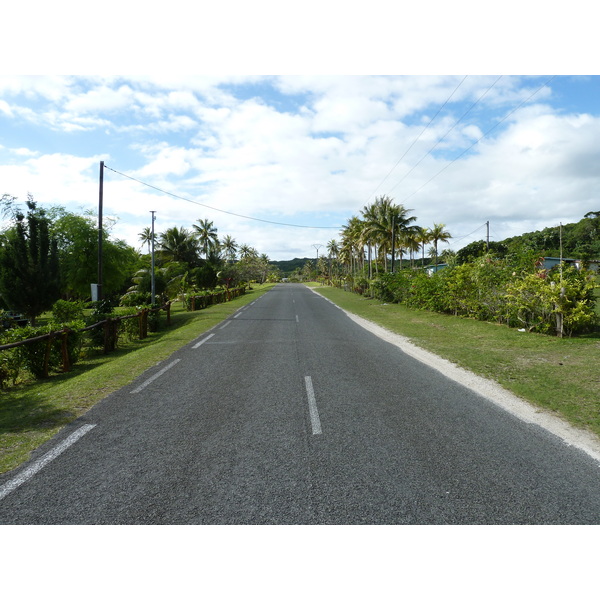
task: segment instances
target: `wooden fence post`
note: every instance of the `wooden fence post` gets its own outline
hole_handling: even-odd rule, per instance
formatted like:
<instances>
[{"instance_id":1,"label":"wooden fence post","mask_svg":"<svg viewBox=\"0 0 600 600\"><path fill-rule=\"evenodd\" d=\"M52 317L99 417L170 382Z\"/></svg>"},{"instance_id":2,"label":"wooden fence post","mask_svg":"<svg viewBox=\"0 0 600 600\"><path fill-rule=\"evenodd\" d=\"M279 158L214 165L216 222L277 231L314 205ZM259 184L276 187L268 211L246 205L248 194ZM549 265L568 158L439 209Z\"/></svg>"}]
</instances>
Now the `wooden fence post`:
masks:
<instances>
[{"instance_id":1,"label":"wooden fence post","mask_svg":"<svg viewBox=\"0 0 600 600\"><path fill-rule=\"evenodd\" d=\"M52 343L53 341L53 336L54 335L50 334L47 341L46 346L44 359L43 372L43 378L47 378L49 374L49 361Z\"/></svg>"},{"instance_id":2,"label":"wooden fence post","mask_svg":"<svg viewBox=\"0 0 600 600\"><path fill-rule=\"evenodd\" d=\"M68 350L68 341L69 329L64 327L62 334L61 347L62 351L63 367L63 372L68 372L70 369L70 364Z\"/></svg>"}]
</instances>

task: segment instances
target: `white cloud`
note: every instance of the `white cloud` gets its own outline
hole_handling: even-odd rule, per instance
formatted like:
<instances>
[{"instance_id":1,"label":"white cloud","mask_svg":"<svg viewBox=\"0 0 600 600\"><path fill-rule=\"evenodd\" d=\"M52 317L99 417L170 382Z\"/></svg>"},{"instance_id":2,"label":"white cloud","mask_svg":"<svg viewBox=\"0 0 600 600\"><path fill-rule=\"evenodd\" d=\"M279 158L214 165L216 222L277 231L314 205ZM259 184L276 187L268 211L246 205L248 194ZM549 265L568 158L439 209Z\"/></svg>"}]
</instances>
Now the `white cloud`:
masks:
<instances>
[{"instance_id":1,"label":"white cloud","mask_svg":"<svg viewBox=\"0 0 600 600\"><path fill-rule=\"evenodd\" d=\"M376 195L389 194L412 210L422 226L444 221L455 236L468 234L490 220L496 237L522 233L529 223L574 222L598 206L599 117L571 114L552 105L551 85L500 124L500 119L537 89L543 80L504 77L490 90L497 77L468 77L455 92L452 103L425 129L432 118L463 77L367 77L185 78L174 75L167 78L104 78L1 81L5 99L0 100L0 119L25 118L56 150L41 150L36 139L0 139L6 164L0 167L0 178L9 189L0 191L24 197L29 190L41 201L97 208L99 161L172 193L221 210L281 222L318 224L318 215L328 214L327 224L342 225ZM223 235L228 233L274 257L282 257L331 239L339 232L269 226L185 202L107 171L105 181L105 210L122 217L115 230L134 246L139 245L130 232L147 225L149 210L158 210L160 226L189 226L198 218L211 218ZM455 162L450 163L498 122L499 126ZM456 120L487 91L483 100L455 127ZM278 93L259 97L271 81ZM262 83L258 88L243 87L249 80Z\"/></svg>"},{"instance_id":2,"label":"white cloud","mask_svg":"<svg viewBox=\"0 0 600 600\"><path fill-rule=\"evenodd\" d=\"M0 100L0 113L2 113L11 118L14 116L12 110L10 106L6 101L2 100Z\"/></svg>"},{"instance_id":3,"label":"white cloud","mask_svg":"<svg viewBox=\"0 0 600 600\"><path fill-rule=\"evenodd\" d=\"M78 94L70 98L65 104L65 109L70 112L78 113L112 112L130 106L134 97L133 91L129 86L123 85L116 90L104 85L81 94Z\"/></svg>"}]
</instances>

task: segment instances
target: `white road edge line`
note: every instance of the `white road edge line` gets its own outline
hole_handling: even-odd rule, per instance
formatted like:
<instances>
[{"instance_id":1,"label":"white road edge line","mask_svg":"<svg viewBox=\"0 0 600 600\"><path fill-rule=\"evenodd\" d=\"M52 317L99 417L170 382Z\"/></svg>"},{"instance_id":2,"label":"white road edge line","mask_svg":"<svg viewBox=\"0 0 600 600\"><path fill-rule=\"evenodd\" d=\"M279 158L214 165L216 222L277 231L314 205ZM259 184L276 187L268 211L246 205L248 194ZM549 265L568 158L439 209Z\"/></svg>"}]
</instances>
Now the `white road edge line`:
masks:
<instances>
[{"instance_id":1,"label":"white road edge line","mask_svg":"<svg viewBox=\"0 0 600 600\"><path fill-rule=\"evenodd\" d=\"M317 409L315 396L311 376L305 376L305 382L306 390L308 398L309 410L313 435L317 435L322 434L321 424L320 421L319 414Z\"/></svg>"},{"instance_id":2,"label":"white road edge line","mask_svg":"<svg viewBox=\"0 0 600 600\"><path fill-rule=\"evenodd\" d=\"M225 324L220 327L220 329L223 329L228 326L231 322L232 321L226 321Z\"/></svg>"},{"instance_id":3,"label":"white road edge line","mask_svg":"<svg viewBox=\"0 0 600 600\"><path fill-rule=\"evenodd\" d=\"M392 332L374 323L338 307L352 320L365 329L397 347L410 356L438 371L447 377L470 389L525 422L540 426L561 439L566 445L571 445L581 450L600 463L600 443L595 435L576 428L562 419L543 409L536 407L505 389L496 382L474 374L454 364L449 361L419 347L406 337ZM308 288L314 293L321 296L316 290Z\"/></svg>"},{"instance_id":4,"label":"white road edge line","mask_svg":"<svg viewBox=\"0 0 600 600\"><path fill-rule=\"evenodd\" d=\"M297 314L295 317L297 324L299 321L299 317Z\"/></svg>"},{"instance_id":5,"label":"white road edge line","mask_svg":"<svg viewBox=\"0 0 600 600\"><path fill-rule=\"evenodd\" d=\"M142 384L130 392L132 394L138 393L159 377L176 364L182 359L176 359L170 363L158 372L152 376Z\"/></svg>"},{"instance_id":6,"label":"white road edge line","mask_svg":"<svg viewBox=\"0 0 600 600\"><path fill-rule=\"evenodd\" d=\"M213 334L209 334L209 335L197 343L191 348L196 349L199 347L215 335Z\"/></svg>"},{"instance_id":7,"label":"white road edge line","mask_svg":"<svg viewBox=\"0 0 600 600\"><path fill-rule=\"evenodd\" d=\"M0 487L0 500L4 499L6 496L31 478L50 462L56 458L67 449L97 425L94 424L83 425L59 444L36 461L16 477Z\"/></svg>"}]
</instances>

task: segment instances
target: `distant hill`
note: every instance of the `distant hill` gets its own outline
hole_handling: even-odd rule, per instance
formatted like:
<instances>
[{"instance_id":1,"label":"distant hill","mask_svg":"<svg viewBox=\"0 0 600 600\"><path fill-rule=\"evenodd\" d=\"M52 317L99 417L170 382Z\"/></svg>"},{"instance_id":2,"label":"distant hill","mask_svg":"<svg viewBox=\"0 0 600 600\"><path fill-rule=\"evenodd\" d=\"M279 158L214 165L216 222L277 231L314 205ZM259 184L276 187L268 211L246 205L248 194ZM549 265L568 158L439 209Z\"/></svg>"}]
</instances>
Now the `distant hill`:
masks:
<instances>
[{"instance_id":1,"label":"distant hill","mask_svg":"<svg viewBox=\"0 0 600 600\"><path fill-rule=\"evenodd\" d=\"M307 262L312 261L314 265L314 259L306 258L296 258L291 260L285 261L270 261L270 264L276 266L280 271L283 277L289 277L297 268L302 269Z\"/></svg>"},{"instance_id":2,"label":"distant hill","mask_svg":"<svg viewBox=\"0 0 600 600\"><path fill-rule=\"evenodd\" d=\"M555 257L560 256L562 240L562 254L564 258L570 258L592 260L600 260L600 212L589 212L577 223L562 224L562 233L560 225L508 238L498 242L489 242L489 249L500 256L510 253L516 253L529 250L536 251L540 256ZM459 264L470 260L485 253L486 245L484 241L476 241L457 251L457 259Z\"/></svg>"}]
</instances>

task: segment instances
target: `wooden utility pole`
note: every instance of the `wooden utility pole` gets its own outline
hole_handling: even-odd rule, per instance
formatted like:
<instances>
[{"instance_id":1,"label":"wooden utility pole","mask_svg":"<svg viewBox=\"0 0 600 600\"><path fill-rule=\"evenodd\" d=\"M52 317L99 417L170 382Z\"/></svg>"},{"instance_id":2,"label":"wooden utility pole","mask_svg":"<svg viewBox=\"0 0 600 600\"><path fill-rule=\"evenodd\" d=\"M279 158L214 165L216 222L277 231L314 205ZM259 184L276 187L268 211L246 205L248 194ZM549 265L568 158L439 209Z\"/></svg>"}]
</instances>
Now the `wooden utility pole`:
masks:
<instances>
[{"instance_id":1,"label":"wooden utility pole","mask_svg":"<svg viewBox=\"0 0 600 600\"><path fill-rule=\"evenodd\" d=\"M98 279L97 286L98 300L102 300L103 296L103 292L102 288L103 282L103 268L102 259L103 251L102 247L103 241L103 185L104 161L100 161L99 184L99 200L98 223Z\"/></svg>"},{"instance_id":2,"label":"wooden utility pole","mask_svg":"<svg viewBox=\"0 0 600 600\"><path fill-rule=\"evenodd\" d=\"M150 211L152 215L151 241L151 297L151 303L153 307L155 304L155 250L154 233L155 211Z\"/></svg>"},{"instance_id":3,"label":"wooden utility pole","mask_svg":"<svg viewBox=\"0 0 600 600\"><path fill-rule=\"evenodd\" d=\"M395 271L395 243L396 239L395 232L395 215L392 215L392 237L391 260L391 273L393 274Z\"/></svg>"}]
</instances>

